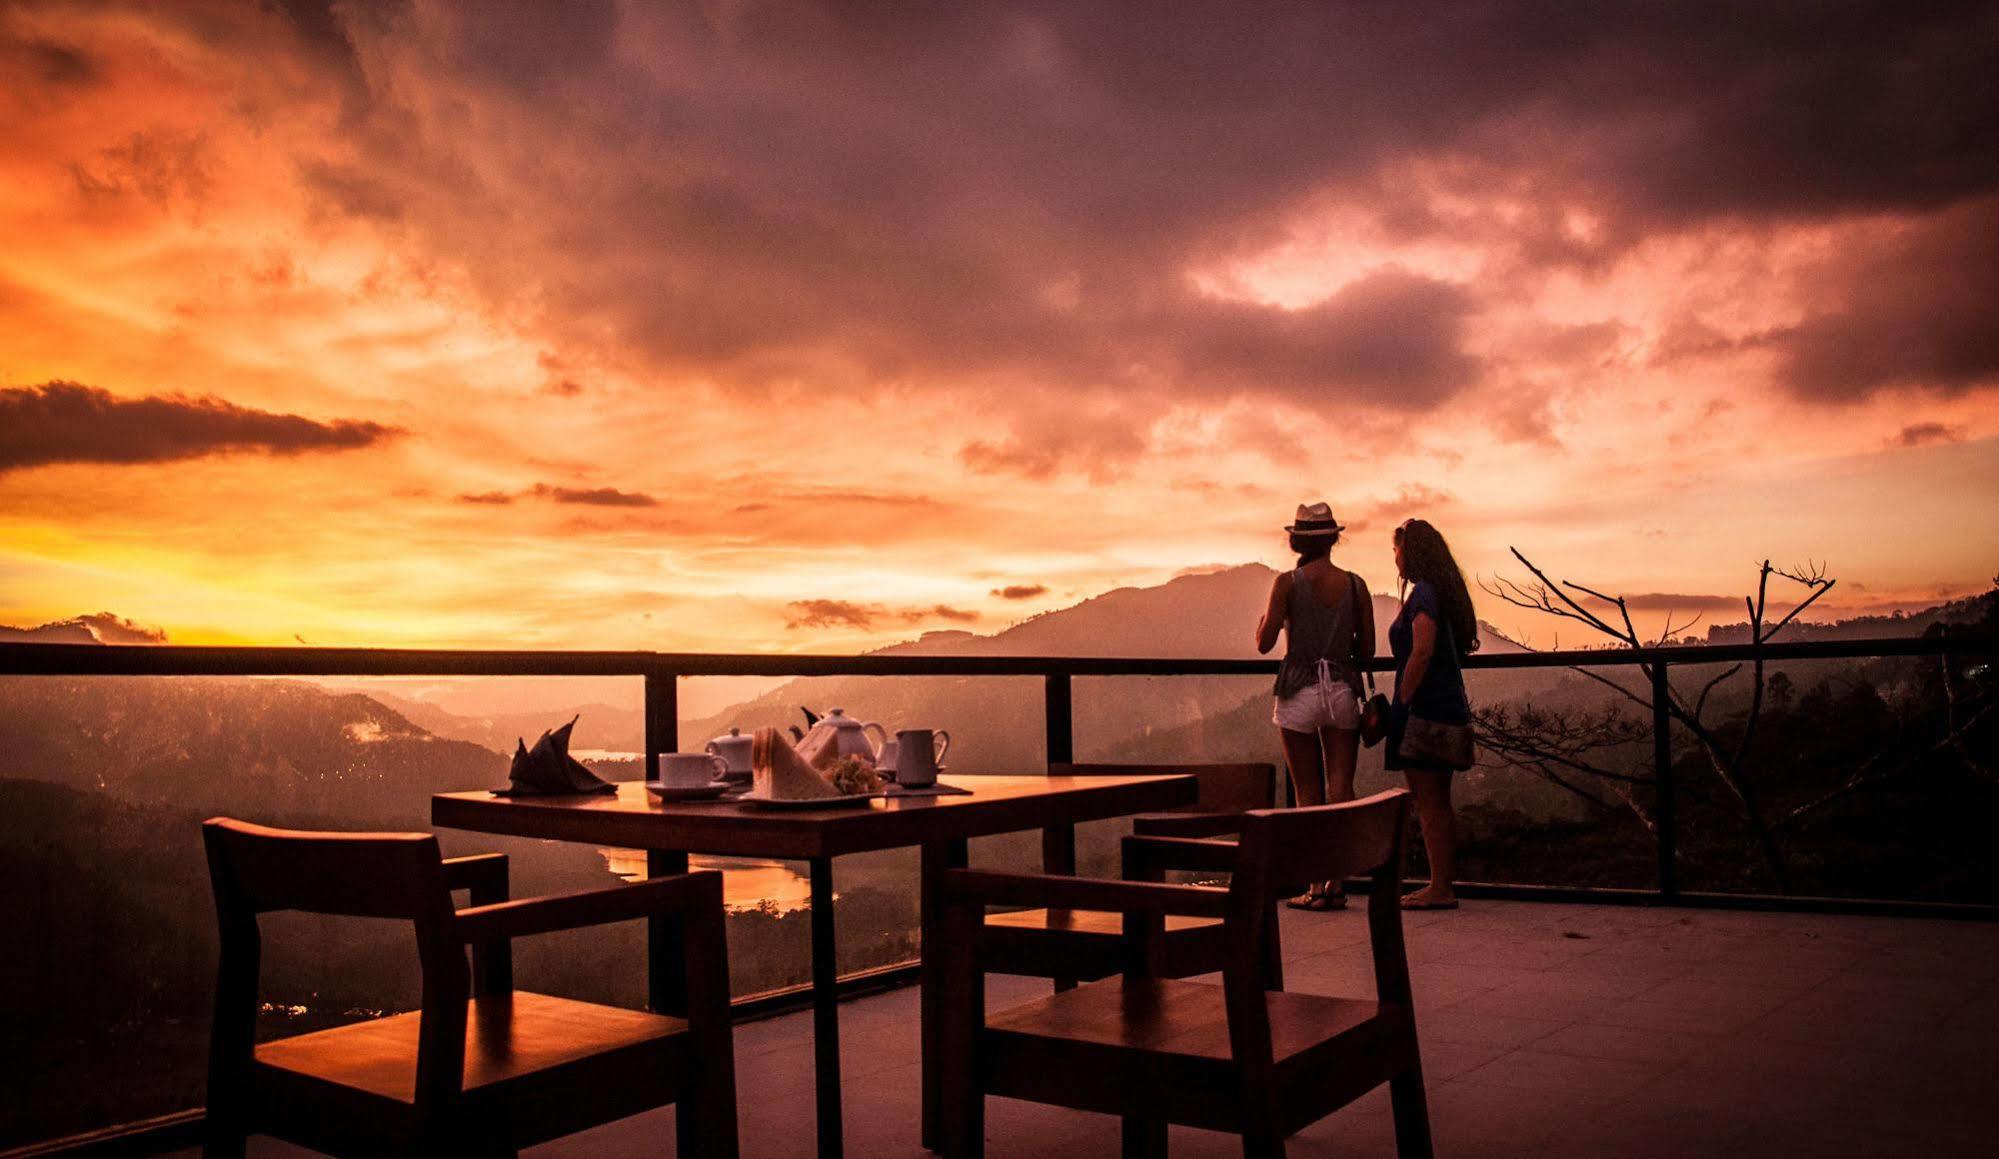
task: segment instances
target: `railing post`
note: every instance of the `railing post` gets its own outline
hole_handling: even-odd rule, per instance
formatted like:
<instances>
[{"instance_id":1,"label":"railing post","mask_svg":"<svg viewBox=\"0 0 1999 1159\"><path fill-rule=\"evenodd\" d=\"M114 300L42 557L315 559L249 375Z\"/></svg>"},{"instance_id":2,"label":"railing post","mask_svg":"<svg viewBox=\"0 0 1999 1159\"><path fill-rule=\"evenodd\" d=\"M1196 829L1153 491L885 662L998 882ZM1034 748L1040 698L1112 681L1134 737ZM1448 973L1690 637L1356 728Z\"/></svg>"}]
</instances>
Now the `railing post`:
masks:
<instances>
[{"instance_id":1,"label":"railing post","mask_svg":"<svg viewBox=\"0 0 1999 1159\"><path fill-rule=\"evenodd\" d=\"M658 754L678 751L677 675L670 672L649 671L644 674L645 767L647 781L658 780Z\"/></svg>"},{"instance_id":2,"label":"railing post","mask_svg":"<svg viewBox=\"0 0 1999 1159\"><path fill-rule=\"evenodd\" d=\"M1067 672L1046 674L1044 691L1045 717L1046 757L1048 763L1069 763L1074 761L1072 719L1071 678Z\"/></svg>"},{"instance_id":3,"label":"railing post","mask_svg":"<svg viewBox=\"0 0 1999 1159\"><path fill-rule=\"evenodd\" d=\"M1658 890L1661 900L1669 903L1677 900L1675 793L1670 728L1670 686L1668 680L1668 663L1662 656L1654 660L1652 672L1653 729L1655 773L1655 817L1658 845Z\"/></svg>"}]
</instances>

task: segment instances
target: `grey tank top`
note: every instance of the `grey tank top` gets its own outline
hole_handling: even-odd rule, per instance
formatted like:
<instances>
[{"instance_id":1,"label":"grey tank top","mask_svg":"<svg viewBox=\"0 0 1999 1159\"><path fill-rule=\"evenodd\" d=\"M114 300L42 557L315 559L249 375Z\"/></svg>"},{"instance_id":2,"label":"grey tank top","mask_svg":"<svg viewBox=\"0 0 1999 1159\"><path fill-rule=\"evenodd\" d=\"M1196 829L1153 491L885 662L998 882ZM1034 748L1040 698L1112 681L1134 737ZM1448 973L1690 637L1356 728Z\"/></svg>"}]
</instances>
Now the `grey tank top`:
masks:
<instances>
[{"instance_id":1,"label":"grey tank top","mask_svg":"<svg viewBox=\"0 0 1999 1159\"><path fill-rule=\"evenodd\" d=\"M1278 698L1291 697L1317 680L1321 660L1325 662L1333 680L1354 686L1358 685L1352 659L1356 622L1354 602L1355 581L1349 572L1337 604L1331 607L1322 602L1300 568L1292 573L1292 586L1288 602L1286 629L1287 645L1273 691Z\"/></svg>"}]
</instances>

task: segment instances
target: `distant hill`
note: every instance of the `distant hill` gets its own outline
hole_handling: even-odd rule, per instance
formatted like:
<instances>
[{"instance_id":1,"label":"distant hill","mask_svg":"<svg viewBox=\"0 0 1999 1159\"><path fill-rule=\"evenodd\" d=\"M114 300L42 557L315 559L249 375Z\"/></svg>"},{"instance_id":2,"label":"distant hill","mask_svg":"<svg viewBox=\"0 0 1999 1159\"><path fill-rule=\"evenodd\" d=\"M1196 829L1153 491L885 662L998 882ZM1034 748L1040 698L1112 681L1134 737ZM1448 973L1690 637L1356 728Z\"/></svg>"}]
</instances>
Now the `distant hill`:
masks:
<instances>
[{"instance_id":1,"label":"distant hill","mask_svg":"<svg viewBox=\"0 0 1999 1159\"><path fill-rule=\"evenodd\" d=\"M8 775L106 793L128 803L269 818L341 817L350 823L399 828L427 828L429 795L436 792L498 786L506 781L507 759L473 744L437 737L366 695L332 693L302 682L252 679L0 677L0 752L6 752Z\"/></svg>"},{"instance_id":2,"label":"distant hill","mask_svg":"<svg viewBox=\"0 0 1999 1159\"><path fill-rule=\"evenodd\" d=\"M1797 621L1786 627L1778 639L1789 642L1918 637L1936 625L1967 625L1989 620L1999 599L1999 590L1963 598L1910 614L1869 615L1828 623ZM1706 642L1711 645L1745 643L1750 641L1750 625L1746 622L1710 626Z\"/></svg>"},{"instance_id":3,"label":"distant hill","mask_svg":"<svg viewBox=\"0 0 1999 1159\"><path fill-rule=\"evenodd\" d=\"M1258 563L1207 573L1182 576L1156 587L1116 589L1066 608L1044 613L988 637L964 631L932 632L915 641L881 649L875 654L1212 658L1255 658L1253 635L1278 572ZM1388 654L1386 631L1401 605L1395 595L1373 593L1378 655ZM1481 651L1517 652L1521 647L1481 621Z\"/></svg>"},{"instance_id":4,"label":"distant hill","mask_svg":"<svg viewBox=\"0 0 1999 1159\"><path fill-rule=\"evenodd\" d=\"M121 618L106 611L43 624L32 629L0 625L0 642L142 645L166 643L166 632Z\"/></svg>"},{"instance_id":5,"label":"distant hill","mask_svg":"<svg viewBox=\"0 0 1999 1159\"><path fill-rule=\"evenodd\" d=\"M891 656L1018 656L1255 659L1254 632L1277 573L1260 563L1173 579L1157 587L1121 588L985 636L962 631L937 632L872 653ZM889 727L941 727L952 731L955 748L946 761L965 771L1000 772L1044 765L1041 683L1033 678L843 677L794 680L741 705L682 723L682 748L693 748L733 726L745 729L803 724L799 708L845 707L849 715ZM1143 738L1202 735L1201 754L1216 759L1269 759L1268 677L1188 676L1184 677L1080 679L1074 685L1075 741L1079 760L1158 748ZM1521 672L1487 676L1490 695L1520 695L1553 679L1548 674ZM1393 596L1373 595L1381 655L1387 653L1385 631L1400 605ZM1491 652L1520 651L1519 646L1482 624L1482 649ZM1262 725L1257 729L1217 728L1217 722L1246 720L1260 712ZM1197 759L1191 750L1178 759Z\"/></svg>"},{"instance_id":6,"label":"distant hill","mask_svg":"<svg viewBox=\"0 0 1999 1159\"><path fill-rule=\"evenodd\" d=\"M563 704L558 707L470 715L448 710L434 702L401 696L383 691L371 691L368 695L436 736L472 743L510 757L518 741L533 745L541 732L579 718L572 739L572 749L636 752L644 745L644 715L642 706L623 707L601 703Z\"/></svg>"}]
</instances>

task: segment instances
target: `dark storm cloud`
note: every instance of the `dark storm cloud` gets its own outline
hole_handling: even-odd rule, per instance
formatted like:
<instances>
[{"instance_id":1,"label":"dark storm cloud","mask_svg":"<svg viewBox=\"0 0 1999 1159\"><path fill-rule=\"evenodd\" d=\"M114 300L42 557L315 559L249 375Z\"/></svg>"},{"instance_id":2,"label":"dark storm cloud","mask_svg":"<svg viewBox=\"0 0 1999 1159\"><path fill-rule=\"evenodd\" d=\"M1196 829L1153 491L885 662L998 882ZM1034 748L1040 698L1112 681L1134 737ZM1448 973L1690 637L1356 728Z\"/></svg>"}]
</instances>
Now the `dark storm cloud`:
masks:
<instances>
[{"instance_id":1,"label":"dark storm cloud","mask_svg":"<svg viewBox=\"0 0 1999 1159\"><path fill-rule=\"evenodd\" d=\"M0 390L0 472L56 463L142 463L175 461L234 451L256 451L279 455L362 448L402 434L399 429L374 422L353 420L322 422L300 416L249 409L212 397L158 396L123 398L97 388L66 381L52 381L39 386Z\"/></svg>"},{"instance_id":2,"label":"dark storm cloud","mask_svg":"<svg viewBox=\"0 0 1999 1159\"><path fill-rule=\"evenodd\" d=\"M100 63L81 48L51 40L10 37L0 29L0 71L29 78L53 89L75 89L95 84L103 77Z\"/></svg>"},{"instance_id":3,"label":"dark storm cloud","mask_svg":"<svg viewBox=\"0 0 1999 1159\"><path fill-rule=\"evenodd\" d=\"M1990 200L1933 218L1881 249L1853 256L1829 274L1822 305L1795 328L1770 337L1782 356L1781 381L1799 395L1830 400L1853 399L1886 387L1917 387L1952 395L1999 380L1999 200Z\"/></svg>"},{"instance_id":4,"label":"dark storm cloud","mask_svg":"<svg viewBox=\"0 0 1999 1159\"><path fill-rule=\"evenodd\" d=\"M1477 366L1461 349L1461 329L1473 310L1470 296L1459 287L1392 268L1357 280L1316 305L1293 311L1250 305L1203 305L1191 311L1180 332L1191 336L1185 349L1187 380L1225 383L1251 390L1262 388L1305 397L1325 392L1399 409L1425 410L1476 378Z\"/></svg>"},{"instance_id":5,"label":"dark storm cloud","mask_svg":"<svg viewBox=\"0 0 1999 1159\"><path fill-rule=\"evenodd\" d=\"M316 178L330 205L379 215L388 207L497 296L531 285L552 324L580 343L605 334L667 371L749 390L783 383L1014 383L1121 392L1158 413L1176 397L1261 396L1335 412L1343 406L1421 412L1495 376L1467 344L1467 329L1506 284L1469 286L1394 268L1361 269L1327 300L1295 310L1199 293L1188 274L1268 250L1302 211L1357 212L1405 241L1479 235L1513 253L1515 272L1601 262L1652 236L1710 223L1793 224L1868 214L1929 214L1999 187L1999 124L1993 86L1999 7L1985 3L1572 4L1180 5L1133 19L1127 5L1066 2L1005 5L527 5L369 14L346 29L367 77L384 76L350 138L351 165ZM1032 473L1067 463L1037 431L982 436L968 461ZM1829 386L1820 364L1848 356L1803 327L1792 381L1809 392L1868 390L1901 368L1877 367ZM332 44L322 6L300 6L301 23ZM1907 369L1962 373L1947 351ZM1437 199L1476 206L1464 219L1439 213ZM1975 255L1943 253L1946 266L1968 272Z\"/></svg>"}]
</instances>

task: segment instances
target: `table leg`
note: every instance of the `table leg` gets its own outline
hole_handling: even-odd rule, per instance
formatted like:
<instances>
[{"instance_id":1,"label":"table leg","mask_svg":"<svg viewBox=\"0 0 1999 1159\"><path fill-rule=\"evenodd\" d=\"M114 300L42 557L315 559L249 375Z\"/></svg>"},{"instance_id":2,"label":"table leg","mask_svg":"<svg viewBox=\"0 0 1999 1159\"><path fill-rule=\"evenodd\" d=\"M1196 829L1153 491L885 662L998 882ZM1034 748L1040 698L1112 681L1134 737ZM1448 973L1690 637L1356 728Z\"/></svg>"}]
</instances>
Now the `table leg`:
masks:
<instances>
[{"instance_id":1,"label":"table leg","mask_svg":"<svg viewBox=\"0 0 1999 1159\"><path fill-rule=\"evenodd\" d=\"M968 866L968 843L963 839L923 844L921 848L920 893L920 1021L922 1105L921 1116L921 1141L924 1148L935 1151L941 1147L941 1057L938 1036L941 1025L940 1005L942 993L942 913L937 886L942 870Z\"/></svg>"},{"instance_id":2,"label":"table leg","mask_svg":"<svg viewBox=\"0 0 1999 1159\"><path fill-rule=\"evenodd\" d=\"M838 985L831 858L810 859L811 945L818 1150L821 1159L838 1159L843 1153L843 1137L838 1016Z\"/></svg>"},{"instance_id":3,"label":"table leg","mask_svg":"<svg viewBox=\"0 0 1999 1159\"><path fill-rule=\"evenodd\" d=\"M647 950L648 1006L653 1012L683 1017L687 1014L686 961L685 942L680 918L675 916L652 916L647 919ZM689 871L689 856L685 851L647 850L647 872L650 877L681 875Z\"/></svg>"}]
</instances>

